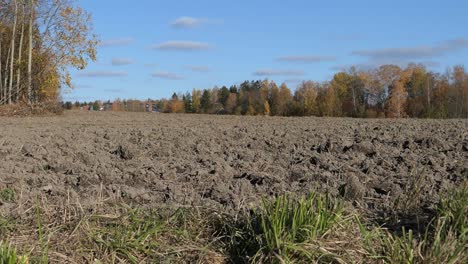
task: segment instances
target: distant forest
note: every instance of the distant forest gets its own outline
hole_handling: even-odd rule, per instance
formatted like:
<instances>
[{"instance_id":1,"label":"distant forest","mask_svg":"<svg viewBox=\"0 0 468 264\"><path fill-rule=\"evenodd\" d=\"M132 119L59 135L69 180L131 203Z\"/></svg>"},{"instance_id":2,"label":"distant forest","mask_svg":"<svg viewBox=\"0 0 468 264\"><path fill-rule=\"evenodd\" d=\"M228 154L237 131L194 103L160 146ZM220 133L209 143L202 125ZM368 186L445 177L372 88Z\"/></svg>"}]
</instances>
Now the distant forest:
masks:
<instances>
[{"instance_id":1,"label":"distant forest","mask_svg":"<svg viewBox=\"0 0 468 264\"><path fill-rule=\"evenodd\" d=\"M217 87L202 90L193 89L191 93L179 94L174 93L171 98L167 99L140 101L136 100L116 100L112 102L73 103L69 101L63 105L68 109L85 106L90 109L116 111L132 111L136 112L153 111L168 113L188 113L287 116L324 116L337 117L382 118L386 117L393 118L468 118L468 76L463 66L456 66L442 74L429 71L422 65L416 64L410 64L404 69L394 65L384 65L374 69L359 72L354 66L346 71L336 73L332 80L324 82L304 81L293 91L284 83L278 86L275 82L266 80L246 81L239 85Z\"/></svg>"}]
</instances>

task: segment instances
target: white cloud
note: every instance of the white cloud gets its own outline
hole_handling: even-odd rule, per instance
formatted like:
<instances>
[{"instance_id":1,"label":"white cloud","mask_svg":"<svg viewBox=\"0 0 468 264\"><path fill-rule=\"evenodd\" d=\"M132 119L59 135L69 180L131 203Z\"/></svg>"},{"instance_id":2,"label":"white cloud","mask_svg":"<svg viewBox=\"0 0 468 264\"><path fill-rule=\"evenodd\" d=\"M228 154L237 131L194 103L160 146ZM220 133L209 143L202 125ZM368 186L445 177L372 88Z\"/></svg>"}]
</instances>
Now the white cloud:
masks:
<instances>
[{"instance_id":1,"label":"white cloud","mask_svg":"<svg viewBox=\"0 0 468 264\"><path fill-rule=\"evenodd\" d=\"M157 64L153 63L145 63L143 66L147 68L153 68L157 66Z\"/></svg>"},{"instance_id":2,"label":"white cloud","mask_svg":"<svg viewBox=\"0 0 468 264\"><path fill-rule=\"evenodd\" d=\"M171 24L172 27L175 28L179 29L186 28L194 28L207 23L209 22L209 20L205 18L196 18L184 16L177 19L173 22Z\"/></svg>"},{"instance_id":3,"label":"white cloud","mask_svg":"<svg viewBox=\"0 0 468 264\"><path fill-rule=\"evenodd\" d=\"M285 83L294 84L299 84L303 82L305 80L301 79L288 79L284 81Z\"/></svg>"},{"instance_id":4,"label":"white cloud","mask_svg":"<svg viewBox=\"0 0 468 264\"><path fill-rule=\"evenodd\" d=\"M164 79L171 80L182 80L185 78L182 76L178 75L174 73L168 72L156 72L152 74L152 77Z\"/></svg>"},{"instance_id":5,"label":"white cloud","mask_svg":"<svg viewBox=\"0 0 468 264\"><path fill-rule=\"evenodd\" d=\"M255 72L254 71L254 75L259 76L303 76L305 73L303 71L295 70L282 70L266 69L262 69Z\"/></svg>"},{"instance_id":6,"label":"white cloud","mask_svg":"<svg viewBox=\"0 0 468 264\"><path fill-rule=\"evenodd\" d=\"M207 50L212 48L211 44L201 42L187 41L169 41L152 47L153 49L171 51L194 51Z\"/></svg>"},{"instance_id":7,"label":"white cloud","mask_svg":"<svg viewBox=\"0 0 468 264\"><path fill-rule=\"evenodd\" d=\"M103 91L110 93L121 93L125 91L125 90L120 88L117 88L113 89L106 89Z\"/></svg>"},{"instance_id":8,"label":"white cloud","mask_svg":"<svg viewBox=\"0 0 468 264\"><path fill-rule=\"evenodd\" d=\"M96 98L88 96L64 96L63 101L77 101L81 102L90 101L94 101Z\"/></svg>"},{"instance_id":9,"label":"white cloud","mask_svg":"<svg viewBox=\"0 0 468 264\"><path fill-rule=\"evenodd\" d=\"M119 71L120 72L112 71L90 71L88 72L79 72L77 75L77 76L82 77L97 78L114 77L124 77L128 76L128 73Z\"/></svg>"},{"instance_id":10,"label":"white cloud","mask_svg":"<svg viewBox=\"0 0 468 264\"><path fill-rule=\"evenodd\" d=\"M134 39L132 38L121 38L119 39L110 39L102 41L99 45L99 46L104 47L121 46L127 46L133 43Z\"/></svg>"},{"instance_id":11,"label":"white cloud","mask_svg":"<svg viewBox=\"0 0 468 264\"><path fill-rule=\"evenodd\" d=\"M72 84L72 87L70 88L75 89L90 89L95 88L91 85L83 84Z\"/></svg>"},{"instance_id":12,"label":"white cloud","mask_svg":"<svg viewBox=\"0 0 468 264\"><path fill-rule=\"evenodd\" d=\"M386 59L381 60L369 61L367 62L354 64L342 65L337 65L330 68L333 72L347 71L353 67L360 71L365 71L375 69L383 65L394 65L398 66L402 68L407 67L409 63L413 63L420 64L428 68L432 68L439 67L440 63L436 61L411 61L404 59Z\"/></svg>"},{"instance_id":13,"label":"white cloud","mask_svg":"<svg viewBox=\"0 0 468 264\"><path fill-rule=\"evenodd\" d=\"M288 56L280 57L277 59L278 61L287 62L310 63L324 62L331 61L335 61L337 57L331 56L322 56L302 55L298 55L296 56Z\"/></svg>"},{"instance_id":14,"label":"white cloud","mask_svg":"<svg viewBox=\"0 0 468 264\"><path fill-rule=\"evenodd\" d=\"M348 34L339 34L331 35L330 38L331 40L340 41L355 41L364 39L366 37L364 34L358 33L350 33Z\"/></svg>"},{"instance_id":15,"label":"white cloud","mask_svg":"<svg viewBox=\"0 0 468 264\"><path fill-rule=\"evenodd\" d=\"M198 65L193 65L191 66L187 66L186 68L194 72L209 72L210 70L210 68L206 66Z\"/></svg>"},{"instance_id":16,"label":"white cloud","mask_svg":"<svg viewBox=\"0 0 468 264\"><path fill-rule=\"evenodd\" d=\"M456 39L454 40L450 40L433 46L425 45L427 46L391 48L379 49L356 50L351 54L355 55L369 58L371 60L398 59L410 60L419 59L424 59L436 57L445 55L448 53L454 52L468 47L468 39Z\"/></svg>"},{"instance_id":17,"label":"white cloud","mask_svg":"<svg viewBox=\"0 0 468 264\"><path fill-rule=\"evenodd\" d=\"M121 66L130 65L134 63L135 62L131 59L127 58L113 58L111 62L112 65L115 66Z\"/></svg>"}]
</instances>

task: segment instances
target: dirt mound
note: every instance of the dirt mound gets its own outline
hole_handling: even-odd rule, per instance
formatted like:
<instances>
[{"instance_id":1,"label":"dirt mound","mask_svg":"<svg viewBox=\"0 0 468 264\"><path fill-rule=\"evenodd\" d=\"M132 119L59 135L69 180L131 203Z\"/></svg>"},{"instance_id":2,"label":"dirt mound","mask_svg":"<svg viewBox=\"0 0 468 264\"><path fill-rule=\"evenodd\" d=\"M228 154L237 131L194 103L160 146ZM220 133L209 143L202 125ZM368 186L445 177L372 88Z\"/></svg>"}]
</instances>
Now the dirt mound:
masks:
<instances>
[{"instance_id":1,"label":"dirt mound","mask_svg":"<svg viewBox=\"0 0 468 264\"><path fill-rule=\"evenodd\" d=\"M440 196L468 179L467 120L371 120L324 118L280 118L151 114L70 112L57 117L11 119L2 117L3 128L0 132L0 189L9 188L16 193L16 201L1 201L0 210L1 215L12 215L19 204L26 208L34 203L35 196L47 197L49 203L59 206L66 201L77 201L85 208L90 208L98 201L124 202L132 205L145 207L170 206L208 206L233 211L256 205L262 196L277 196L284 193L305 194L313 190L343 197L370 216L382 222L394 217L430 215Z\"/></svg>"}]
</instances>

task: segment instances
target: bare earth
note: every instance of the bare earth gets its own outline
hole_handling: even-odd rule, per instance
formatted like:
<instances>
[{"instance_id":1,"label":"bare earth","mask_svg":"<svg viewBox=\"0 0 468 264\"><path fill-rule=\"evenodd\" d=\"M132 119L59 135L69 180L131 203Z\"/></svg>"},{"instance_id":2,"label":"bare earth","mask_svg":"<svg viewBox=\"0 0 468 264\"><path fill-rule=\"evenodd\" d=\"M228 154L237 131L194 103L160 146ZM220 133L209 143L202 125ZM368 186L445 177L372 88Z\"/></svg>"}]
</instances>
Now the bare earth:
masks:
<instances>
[{"instance_id":1,"label":"bare earth","mask_svg":"<svg viewBox=\"0 0 468 264\"><path fill-rule=\"evenodd\" d=\"M48 203L58 208L69 201L78 201L84 209L91 208L98 201L124 202L136 207L182 206L207 206L233 212L257 204L261 197L278 195L283 193L308 194L312 189L344 197L370 217L382 220L392 214L429 214L437 202L440 195L462 184L468 177L468 120L372 120L325 118L287 118L187 115L170 115L143 113L117 113L67 112L64 116L35 118L0 118L0 188L12 188L18 198L13 202L0 202L0 214L12 217L19 213L18 206L25 208L34 204L35 197L45 197Z\"/></svg>"}]
</instances>

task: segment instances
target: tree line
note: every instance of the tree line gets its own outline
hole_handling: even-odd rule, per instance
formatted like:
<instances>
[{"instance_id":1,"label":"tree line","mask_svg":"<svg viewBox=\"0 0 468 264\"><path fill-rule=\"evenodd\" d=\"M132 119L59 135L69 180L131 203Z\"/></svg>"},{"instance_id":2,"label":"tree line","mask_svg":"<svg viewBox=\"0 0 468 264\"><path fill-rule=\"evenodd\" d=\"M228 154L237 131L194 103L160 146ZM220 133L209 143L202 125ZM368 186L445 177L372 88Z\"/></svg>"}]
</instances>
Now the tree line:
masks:
<instances>
[{"instance_id":1,"label":"tree line","mask_svg":"<svg viewBox=\"0 0 468 264\"><path fill-rule=\"evenodd\" d=\"M284 83L278 86L275 82L267 80L246 81L239 85L216 87L209 89L195 89L184 94L174 94L168 99L140 101L136 100L118 100L104 104L104 109L114 111L150 111L154 110L166 113L192 113L248 115L295 116L326 116L337 117L378 118L402 118L406 117L419 118L468 118L468 76L463 66L456 66L442 74L429 71L422 65L414 64L409 64L405 69L395 65L384 65L377 68L359 71L354 66L347 70L336 73L330 81L321 82L305 81L298 85L294 92ZM72 108L73 104L69 101L67 108ZM98 108L94 101L94 109Z\"/></svg>"},{"instance_id":2,"label":"tree line","mask_svg":"<svg viewBox=\"0 0 468 264\"><path fill-rule=\"evenodd\" d=\"M69 72L69 68L83 69L87 66L88 60L96 60L96 46L98 42L96 36L92 34L91 16L77 5L73 0L0 0L0 105L24 102L30 104L47 101L56 102L60 95L60 87L71 87L71 78Z\"/></svg>"}]
</instances>

